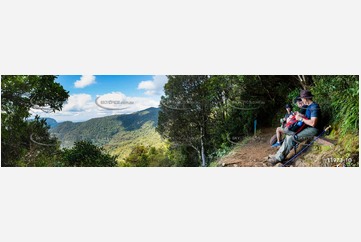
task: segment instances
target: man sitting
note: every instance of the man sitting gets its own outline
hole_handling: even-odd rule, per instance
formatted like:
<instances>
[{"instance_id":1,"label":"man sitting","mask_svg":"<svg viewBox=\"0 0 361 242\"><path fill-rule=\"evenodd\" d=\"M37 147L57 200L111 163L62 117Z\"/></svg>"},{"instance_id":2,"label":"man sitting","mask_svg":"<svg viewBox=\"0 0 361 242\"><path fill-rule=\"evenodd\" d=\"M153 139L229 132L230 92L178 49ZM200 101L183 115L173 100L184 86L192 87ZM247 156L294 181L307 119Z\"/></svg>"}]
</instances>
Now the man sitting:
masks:
<instances>
[{"instance_id":1,"label":"man sitting","mask_svg":"<svg viewBox=\"0 0 361 242\"><path fill-rule=\"evenodd\" d=\"M307 127L297 134L293 136L287 135L282 145L276 154L276 155L269 157L268 161L272 166L280 162L284 161L285 158L291 150L296 144L296 143L306 139L311 138L316 135L319 131L319 127L321 115L321 111L319 105L313 101L313 96L311 92L307 90L302 90L300 94L300 98L301 98L304 105L307 105L307 108L305 112L305 117L301 113L297 113L296 118L297 120L306 123Z\"/></svg>"}]
</instances>

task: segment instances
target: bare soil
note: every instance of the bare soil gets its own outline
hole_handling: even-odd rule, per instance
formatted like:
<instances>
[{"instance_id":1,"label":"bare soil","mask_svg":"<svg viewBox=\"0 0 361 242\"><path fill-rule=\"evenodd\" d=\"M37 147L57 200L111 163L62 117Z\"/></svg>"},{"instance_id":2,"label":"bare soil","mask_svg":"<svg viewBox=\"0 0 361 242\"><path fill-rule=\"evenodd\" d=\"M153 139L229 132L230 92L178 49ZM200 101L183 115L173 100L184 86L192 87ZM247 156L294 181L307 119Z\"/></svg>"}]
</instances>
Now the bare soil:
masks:
<instances>
[{"instance_id":1,"label":"bare soil","mask_svg":"<svg viewBox=\"0 0 361 242\"><path fill-rule=\"evenodd\" d=\"M277 152L277 148L272 148L269 143L270 138L275 134L275 128L268 128L262 130L259 134L253 137L247 142L244 144L237 145L229 154L222 158L217 162L222 166L245 167L263 167L267 166L266 161L268 155L274 154Z\"/></svg>"}]
</instances>

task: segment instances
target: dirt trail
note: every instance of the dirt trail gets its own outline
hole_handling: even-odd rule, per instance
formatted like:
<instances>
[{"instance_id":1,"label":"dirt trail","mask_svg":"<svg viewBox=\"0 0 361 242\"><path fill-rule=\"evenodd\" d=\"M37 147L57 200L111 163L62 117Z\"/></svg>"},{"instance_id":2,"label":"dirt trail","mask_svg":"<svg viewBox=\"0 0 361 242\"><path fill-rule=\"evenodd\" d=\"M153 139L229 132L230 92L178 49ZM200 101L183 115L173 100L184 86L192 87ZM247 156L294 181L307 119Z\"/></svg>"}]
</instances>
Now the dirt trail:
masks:
<instances>
[{"instance_id":1,"label":"dirt trail","mask_svg":"<svg viewBox=\"0 0 361 242\"><path fill-rule=\"evenodd\" d=\"M235 167L265 167L270 165L266 161L268 156L276 154L278 149L272 147L269 143L270 139L275 133L275 128L268 128L260 130L262 131L257 135L237 144L231 152L218 160L218 166ZM314 166L318 167L323 166L335 166L341 164L332 165L325 163L329 157L332 157L332 153L335 148L337 141L328 139L324 137L318 137L316 144L324 146L329 146L330 148L320 152L304 152L297 157L290 166ZM306 145L306 141L299 143L297 150L292 149L285 160L291 159L294 155L299 153ZM275 166L282 165L280 163ZM312 161L310 162L306 162L304 161Z\"/></svg>"},{"instance_id":2,"label":"dirt trail","mask_svg":"<svg viewBox=\"0 0 361 242\"><path fill-rule=\"evenodd\" d=\"M275 134L275 128L268 128L266 129L262 129L260 133L256 136L251 138L246 144L242 144L235 147L229 154L222 158L218 161L220 165L225 166L255 167L260 167L267 166L265 159L268 155L277 153L277 148L272 148L269 143L270 138Z\"/></svg>"}]
</instances>

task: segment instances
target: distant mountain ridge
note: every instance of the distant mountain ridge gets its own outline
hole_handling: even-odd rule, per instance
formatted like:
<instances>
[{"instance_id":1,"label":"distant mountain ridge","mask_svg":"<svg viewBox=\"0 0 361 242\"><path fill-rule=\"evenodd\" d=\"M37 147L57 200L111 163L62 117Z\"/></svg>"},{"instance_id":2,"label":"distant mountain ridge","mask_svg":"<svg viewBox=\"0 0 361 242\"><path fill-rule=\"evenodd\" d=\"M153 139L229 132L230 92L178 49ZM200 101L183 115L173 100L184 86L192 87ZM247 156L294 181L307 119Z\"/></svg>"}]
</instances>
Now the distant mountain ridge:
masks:
<instances>
[{"instance_id":1,"label":"distant mountain ridge","mask_svg":"<svg viewBox=\"0 0 361 242\"><path fill-rule=\"evenodd\" d=\"M92 141L95 145L102 146L112 154L115 155L119 155L119 159L125 158L136 145L140 145L160 147L163 143L159 134L155 130L158 123L158 118L159 108L149 108L147 109L130 114L115 115L98 118L94 118L87 121L74 123L69 121L63 122L50 129L50 132L56 136L61 142L61 147L65 148L69 148L73 146L74 142L82 140L87 140Z\"/></svg>"},{"instance_id":2,"label":"distant mountain ridge","mask_svg":"<svg viewBox=\"0 0 361 242\"><path fill-rule=\"evenodd\" d=\"M60 124L54 119L52 118L42 118L40 119L45 119L47 125L51 127L49 128L54 128ZM34 119L28 119L29 123L31 121L34 121Z\"/></svg>"},{"instance_id":3,"label":"distant mountain ridge","mask_svg":"<svg viewBox=\"0 0 361 242\"><path fill-rule=\"evenodd\" d=\"M55 127L59 124L55 119L51 118L45 118L46 122L51 128Z\"/></svg>"}]
</instances>

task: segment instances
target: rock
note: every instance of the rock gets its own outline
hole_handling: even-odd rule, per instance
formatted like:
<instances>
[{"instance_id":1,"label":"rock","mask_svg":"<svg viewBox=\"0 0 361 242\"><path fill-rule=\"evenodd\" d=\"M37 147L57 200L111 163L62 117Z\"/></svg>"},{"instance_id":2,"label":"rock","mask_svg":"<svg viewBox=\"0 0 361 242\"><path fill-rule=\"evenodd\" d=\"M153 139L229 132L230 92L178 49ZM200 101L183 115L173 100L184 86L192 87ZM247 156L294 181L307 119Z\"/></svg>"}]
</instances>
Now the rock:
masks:
<instances>
[{"instance_id":1,"label":"rock","mask_svg":"<svg viewBox=\"0 0 361 242\"><path fill-rule=\"evenodd\" d=\"M302 159L298 159L297 161L296 159L294 166L297 167L305 167L304 161Z\"/></svg>"},{"instance_id":2,"label":"rock","mask_svg":"<svg viewBox=\"0 0 361 242\"><path fill-rule=\"evenodd\" d=\"M322 145L331 146L335 146L336 142L336 141L326 138L322 137L321 137L317 139L316 142Z\"/></svg>"}]
</instances>

